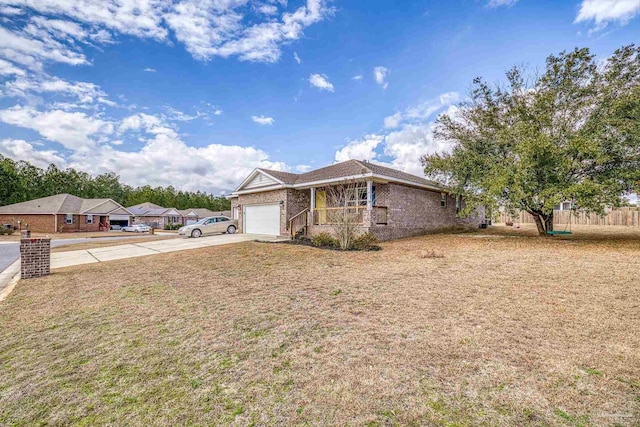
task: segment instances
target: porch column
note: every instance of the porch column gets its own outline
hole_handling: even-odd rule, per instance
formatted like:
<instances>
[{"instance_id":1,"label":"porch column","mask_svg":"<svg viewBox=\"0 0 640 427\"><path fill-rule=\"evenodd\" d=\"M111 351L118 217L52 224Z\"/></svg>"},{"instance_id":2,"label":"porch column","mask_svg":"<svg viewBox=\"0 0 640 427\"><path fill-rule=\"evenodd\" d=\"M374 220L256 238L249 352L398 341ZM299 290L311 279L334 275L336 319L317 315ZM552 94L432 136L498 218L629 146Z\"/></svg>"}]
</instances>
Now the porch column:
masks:
<instances>
[{"instance_id":1,"label":"porch column","mask_svg":"<svg viewBox=\"0 0 640 427\"><path fill-rule=\"evenodd\" d=\"M311 205L310 210L312 214L314 212L316 204L315 195L315 187L313 187L310 189L311 193L311 199L310 197Z\"/></svg>"},{"instance_id":2,"label":"porch column","mask_svg":"<svg viewBox=\"0 0 640 427\"><path fill-rule=\"evenodd\" d=\"M372 210L372 192L373 192L372 188L373 188L371 180L367 180L366 185L367 183L367 210Z\"/></svg>"}]
</instances>

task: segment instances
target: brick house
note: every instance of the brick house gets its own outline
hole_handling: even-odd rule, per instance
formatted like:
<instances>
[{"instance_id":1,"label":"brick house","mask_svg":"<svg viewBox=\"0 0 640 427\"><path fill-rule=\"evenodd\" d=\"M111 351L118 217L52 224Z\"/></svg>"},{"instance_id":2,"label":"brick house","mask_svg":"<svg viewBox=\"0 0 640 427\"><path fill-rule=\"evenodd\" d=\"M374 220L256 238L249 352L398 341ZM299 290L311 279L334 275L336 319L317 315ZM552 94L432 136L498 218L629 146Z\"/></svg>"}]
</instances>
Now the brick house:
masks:
<instances>
[{"instance_id":1,"label":"brick house","mask_svg":"<svg viewBox=\"0 0 640 427\"><path fill-rule=\"evenodd\" d=\"M52 233L59 232L85 232L109 230L109 216L113 214L122 215L132 215L126 209L112 199L85 199L68 194L56 195L33 200L0 207L0 225L10 224L16 229L20 228L24 229L27 225L32 232Z\"/></svg>"},{"instance_id":2,"label":"brick house","mask_svg":"<svg viewBox=\"0 0 640 427\"><path fill-rule=\"evenodd\" d=\"M323 231L332 232L331 213L346 206L357 218L357 232L373 232L381 241L418 235L441 228L457 225L469 225L476 226L485 219L480 213L468 218L460 218L457 214L463 206L463 201L451 195L447 188L435 182L407 173L365 161L350 160L305 173L297 174L256 168L230 196L233 217L238 220L238 232L290 236L301 233L311 236ZM331 189L346 184L350 187L344 201L339 202L337 207L335 198L327 197L332 193Z\"/></svg>"},{"instance_id":3,"label":"brick house","mask_svg":"<svg viewBox=\"0 0 640 427\"><path fill-rule=\"evenodd\" d=\"M133 220L132 224L144 224L155 228L164 229L167 224L182 224L182 214L177 209L164 207L148 202L129 207L126 208L133 216Z\"/></svg>"},{"instance_id":4,"label":"brick house","mask_svg":"<svg viewBox=\"0 0 640 427\"><path fill-rule=\"evenodd\" d=\"M205 208L194 208L190 209L178 210L182 217L182 225L190 225L195 223L203 218L214 216L222 216L231 217L231 211L219 211L215 212Z\"/></svg>"}]
</instances>

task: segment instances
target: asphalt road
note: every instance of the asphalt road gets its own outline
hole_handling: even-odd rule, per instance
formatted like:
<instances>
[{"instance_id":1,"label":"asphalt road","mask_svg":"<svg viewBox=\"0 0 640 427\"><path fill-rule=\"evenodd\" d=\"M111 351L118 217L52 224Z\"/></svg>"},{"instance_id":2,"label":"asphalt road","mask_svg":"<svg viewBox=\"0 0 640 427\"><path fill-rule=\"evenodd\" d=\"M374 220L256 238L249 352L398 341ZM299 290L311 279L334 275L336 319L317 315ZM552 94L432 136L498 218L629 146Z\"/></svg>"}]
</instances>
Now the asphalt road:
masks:
<instances>
[{"instance_id":1,"label":"asphalt road","mask_svg":"<svg viewBox=\"0 0 640 427\"><path fill-rule=\"evenodd\" d=\"M19 242L0 242L0 272L4 270L19 258ZM51 240L51 247L56 247L89 241L100 241L121 240L125 240L130 238L141 237L141 235L137 234L138 235L91 238L65 239ZM146 237L149 235L143 235Z\"/></svg>"}]
</instances>

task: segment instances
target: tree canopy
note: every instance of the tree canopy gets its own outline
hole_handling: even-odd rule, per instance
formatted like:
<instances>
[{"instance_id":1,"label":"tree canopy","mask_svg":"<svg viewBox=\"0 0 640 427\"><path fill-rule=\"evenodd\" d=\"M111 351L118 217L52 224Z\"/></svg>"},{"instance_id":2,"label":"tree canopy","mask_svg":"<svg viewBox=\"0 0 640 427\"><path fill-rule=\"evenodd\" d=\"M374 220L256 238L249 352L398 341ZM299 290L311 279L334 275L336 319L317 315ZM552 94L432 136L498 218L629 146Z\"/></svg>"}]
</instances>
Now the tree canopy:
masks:
<instances>
[{"instance_id":1,"label":"tree canopy","mask_svg":"<svg viewBox=\"0 0 640 427\"><path fill-rule=\"evenodd\" d=\"M178 191L170 186L165 188L145 186L135 188L121 183L119 176L113 173L105 173L94 177L86 173L71 168L62 170L52 164L46 169L39 168L26 161L15 161L0 155L0 206L21 202L62 193L66 193L85 198L110 198L125 206L130 206L145 202L149 202L166 207L173 207L178 209L199 208L206 208L216 211L226 210L230 209L230 201L225 198L202 192L192 192Z\"/></svg>"},{"instance_id":2,"label":"tree canopy","mask_svg":"<svg viewBox=\"0 0 640 427\"><path fill-rule=\"evenodd\" d=\"M456 194L463 195L467 201L466 212L480 205L495 209L501 207L510 212L523 209L534 217L540 234L553 230L553 207L564 201L572 201L574 208L601 215L606 207L620 206L623 194L640 188L640 48L630 45L619 49L604 61L599 61L585 48L548 56L544 73L529 74L521 67L515 67L506 73L507 83L494 86L480 78L474 79L469 101L461 104L456 112L440 116L436 122L435 138L453 143L453 149L448 153L423 156L422 160L427 176L445 181Z\"/></svg>"}]
</instances>

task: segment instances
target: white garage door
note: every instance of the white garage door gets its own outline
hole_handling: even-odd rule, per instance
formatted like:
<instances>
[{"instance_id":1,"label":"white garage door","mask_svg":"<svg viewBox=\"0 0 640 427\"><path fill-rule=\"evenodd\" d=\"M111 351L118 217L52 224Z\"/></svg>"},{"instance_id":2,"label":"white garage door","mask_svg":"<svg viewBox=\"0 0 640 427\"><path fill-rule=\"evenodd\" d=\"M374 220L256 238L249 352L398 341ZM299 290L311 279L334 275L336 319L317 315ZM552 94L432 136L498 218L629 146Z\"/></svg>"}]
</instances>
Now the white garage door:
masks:
<instances>
[{"instance_id":1,"label":"white garage door","mask_svg":"<svg viewBox=\"0 0 640 427\"><path fill-rule=\"evenodd\" d=\"M266 204L264 205L260 205L244 206L244 233L259 234L280 235L280 204Z\"/></svg>"}]
</instances>

